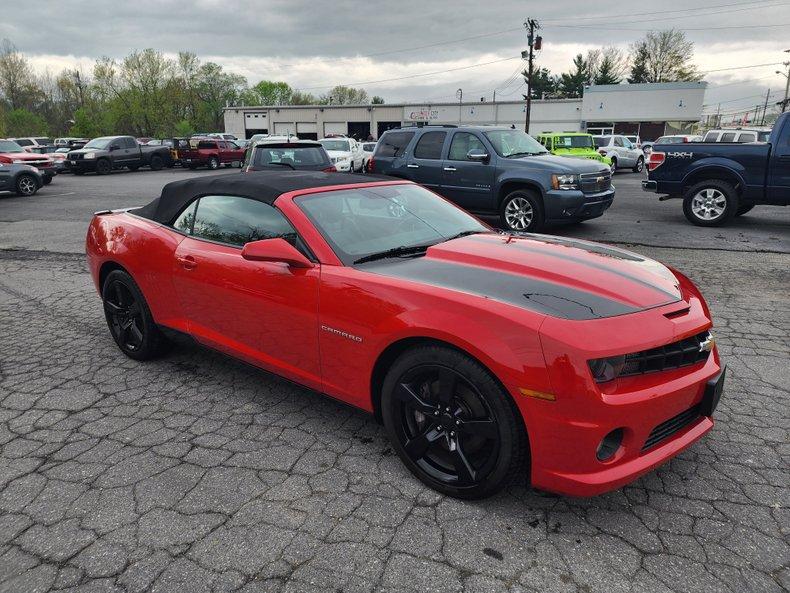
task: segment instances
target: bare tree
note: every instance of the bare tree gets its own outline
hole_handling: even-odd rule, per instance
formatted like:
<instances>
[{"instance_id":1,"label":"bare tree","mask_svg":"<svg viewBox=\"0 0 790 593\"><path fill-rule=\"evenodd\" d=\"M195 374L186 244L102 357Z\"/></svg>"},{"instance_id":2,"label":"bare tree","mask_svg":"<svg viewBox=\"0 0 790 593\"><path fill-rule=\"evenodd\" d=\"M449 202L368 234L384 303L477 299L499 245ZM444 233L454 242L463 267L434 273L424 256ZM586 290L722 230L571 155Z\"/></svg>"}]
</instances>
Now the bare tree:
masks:
<instances>
[{"instance_id":1,"label":"bare tree","mask_svg":"<svg viewBox=\"0 0 790 593\"><path fill-rule=\"evenodd\" d=\"M672 29L661 31L650 31L644 38L631 46L633 62L629 79L635 82L651 82L699 81L702 77L693 63L694 43L687 39L683 31ZM638 77L635 73L635 69L639 70Z\"/></svg>"}]
</instances>

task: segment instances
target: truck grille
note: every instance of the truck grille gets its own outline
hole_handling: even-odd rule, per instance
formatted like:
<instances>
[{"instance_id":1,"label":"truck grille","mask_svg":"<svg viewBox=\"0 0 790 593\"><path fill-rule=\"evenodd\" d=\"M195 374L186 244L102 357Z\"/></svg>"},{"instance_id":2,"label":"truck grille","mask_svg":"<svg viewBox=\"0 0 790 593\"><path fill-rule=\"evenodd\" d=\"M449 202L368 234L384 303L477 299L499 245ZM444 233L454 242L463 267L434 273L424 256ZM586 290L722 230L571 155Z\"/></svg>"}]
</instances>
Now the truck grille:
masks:
<instances>
[{"instance_id":1,"label":"truck grille","mask_svg":"<svg viewBox=\"0 0 790 593\"><path fill-rule=\"evenodd\" d=\"M69 152L67 156L68 160L78 160L83 159L84 155L83 153L73 153Z\"/></svg>"},{"instance_id":2,"label":"truck grille","mask_svg":"<svg viewBox=\"0 0 790 593\"><path fill-rule=\"evenodd\" d=\"M596 173L586 173L580 175L581 189L584 193L597 193L606 191L610 189L612 184L611 179L611 172L607 170Z\"/></svg>"},{"instance_id":3,"label":"truck grille","mask_svg":"<svg viewBox=\"0 0 790 593\"><path fill-rule=\"evenodd\" d=\"M649 435L641 451L644 452L660 443L662 441L670 437L693 422L700 417L700 412L699 405L696 405L691 408L656 426Z\"/></svg>"},{"instance_id":4,"label":"truck grille","mask_svg":"<svg viewBox=\"0 0 790 593\"><path fill-rule=\"evenodd\" d=\"M706 331L685 339L660 347L626 355L625 364L619 376L628 376L679 368L692 365L706 360L711 352L701 346L711 339L710 333Z\"/></svg>"}]
</instances>

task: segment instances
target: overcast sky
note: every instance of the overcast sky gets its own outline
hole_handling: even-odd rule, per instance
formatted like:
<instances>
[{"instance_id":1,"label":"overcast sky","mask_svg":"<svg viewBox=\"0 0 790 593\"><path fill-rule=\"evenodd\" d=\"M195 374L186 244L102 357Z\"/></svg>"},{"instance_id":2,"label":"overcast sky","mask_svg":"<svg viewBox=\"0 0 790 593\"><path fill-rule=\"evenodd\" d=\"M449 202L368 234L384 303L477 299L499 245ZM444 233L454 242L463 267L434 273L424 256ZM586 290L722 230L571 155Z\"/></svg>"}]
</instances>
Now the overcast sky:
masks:
<instances>
[{"instance_id":1,"label":"overcast sky","mask_svg":"<svg viewBox=\"0 0 790 593\"><path fill-rule=\"evenodd\" d=\"M526 43L522 22L529 16L541 21L544 45L536 63L558 73L569 69L574 54L612 43L625 48L648 30L673 27L685 30L696 46L695 61L701 71L786 61L790 56L782 51L790 47L790 0L690 0L665 0L658 2L545 1L477 0L401 0L395 1L357 0L206 0L99 2L38 0L8 5L0 22L0 37L9 39L30 58L37 69L55 72L67 66L80 65L89 71L95 58L102 56L121 58L134 49L154 48L171 55L186 49L247 77L251 85L262 79L284 80L293 86L319 95L338 83L361 86L391 102L454 100L457 88L464 88L464 97L490 100L495 88L499 100L521 98L523 78L515 75L523 66L519 56ZM770 87L772 101L783 98L785 78L775 73L781 64L708 73L707 110L733 111L757 104ZM419 77L373 82L426 73Z\"/></svg>"}]
</instances>

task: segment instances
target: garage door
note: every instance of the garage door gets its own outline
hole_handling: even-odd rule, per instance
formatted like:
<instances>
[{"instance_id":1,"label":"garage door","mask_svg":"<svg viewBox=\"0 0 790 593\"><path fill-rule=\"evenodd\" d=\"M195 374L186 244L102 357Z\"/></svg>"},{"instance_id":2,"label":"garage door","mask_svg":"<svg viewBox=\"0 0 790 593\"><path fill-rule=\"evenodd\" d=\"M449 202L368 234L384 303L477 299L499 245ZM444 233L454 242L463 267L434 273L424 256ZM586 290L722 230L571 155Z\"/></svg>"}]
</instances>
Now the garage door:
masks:
<instances>
[{"instance_id":1,"label":"garage door","mask_svg":"<svg viewBox=\"0 0 790 593\"><path fill-rule=\"evenodd\" d=\"M296 134L296 128L294 122L274 122L274 135L282 135L284 136L289 134L294 135Z\"/></svg>"},{"instance_id":2,"label":"garage door","mask_svg":"<svg viewBox=\"0 0 790 593\"><path fill-rule=\"evenodd\" d=\"M297 125L297 134L300 139L314 140L318 140L318 135L317 131L318 127L315 122L298 122Z\"/></svg>"},{"instance_id":3,"label":"garage door","mask_svg":"<svg viewBox=\"0 0 790 593\"><path fill-rule=\"evenodd\" d=\"M347 122L325 122L324 125L324 135L328 136L332 134L340 134L344 135L347 134Z\"/></svg>"}]
</instances>

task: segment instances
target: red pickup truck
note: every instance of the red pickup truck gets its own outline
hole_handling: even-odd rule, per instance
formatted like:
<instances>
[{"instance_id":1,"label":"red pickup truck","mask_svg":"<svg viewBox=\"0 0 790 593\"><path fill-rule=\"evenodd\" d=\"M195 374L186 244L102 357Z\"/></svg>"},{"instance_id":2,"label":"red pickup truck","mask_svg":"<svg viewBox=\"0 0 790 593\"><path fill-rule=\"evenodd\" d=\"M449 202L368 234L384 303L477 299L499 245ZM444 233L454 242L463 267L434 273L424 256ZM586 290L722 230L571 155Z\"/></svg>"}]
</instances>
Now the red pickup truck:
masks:
<instances>
[{"instance_id":1,"label":"red pickup truck","mask_svg":"<svg viewBox=\"0 0 790 593\"><path fill-rule=\"evenodd\" d=\"M213 169L217 169L222 165L240 167L244 160L245 150L230 141L215 139L204 139L192 138L189 143L190 147L186 150L178 150L182 165L192 169L203 166Z\"/></svg>"}]
</instances>

